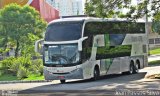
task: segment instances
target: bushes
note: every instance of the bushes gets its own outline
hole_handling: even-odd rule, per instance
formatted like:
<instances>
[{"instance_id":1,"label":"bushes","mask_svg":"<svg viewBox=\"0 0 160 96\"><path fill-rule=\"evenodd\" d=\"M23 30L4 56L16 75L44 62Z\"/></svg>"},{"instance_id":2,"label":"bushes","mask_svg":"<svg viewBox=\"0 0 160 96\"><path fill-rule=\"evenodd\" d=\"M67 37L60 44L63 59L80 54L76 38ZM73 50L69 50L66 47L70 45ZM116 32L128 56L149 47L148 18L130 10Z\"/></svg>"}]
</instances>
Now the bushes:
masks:
<instances>
[{"instance_id":1,"label":"bushes","mask_svg":"<svg viewBox=\"0 0 160 96\"><path fill-rule=\"evenodd\" d=\"M33 74L42 75L43 75L43 63L41 59L35 59L37 60L32 60L32 67L31 65L32 72L37 72Z\"/></svg>"},{"instance_id":2,"label":"bushes","mask_svg":"<svg viewBox=\"0 0 160 96\"><path fill-rule=\"evenodd\" d=\"M29 70L28 72L27 68L23 67L25 66L20 66L18 72L17 70L17 75L18 79L20 79L27 78L29 74Z\"/></svg>"},{"instance_id":3,"label":"bushes","mask_svg":"<svg viewBox=\"0 0 160 96\"><path fill-rule=\"evenodd\" d=\"M2 74L4 74L13 73L9 70L13 64L13 61L15 61L15 58L14 57L11 57L7 58L0 62L1 66L0 71L1 69Z\"/></svg>"},{"instance_id":4,"label":"bushes","mask_svg":"<svg viewBox=\"0 0 160 96\"><path fill-rule=\"evenodd\" d=\"M31 60L31 57L29 56L27 57L20 57L16 58L12 57L7 58L4 60L0 62L0 63L2 67L1 66L1 70L3 73L1 74L10 74L15 75L20 79L26 78L27 77L31 74L42 75L43 73L43 66L42 61L41 59Z\"/></svg>"}]
</instances>

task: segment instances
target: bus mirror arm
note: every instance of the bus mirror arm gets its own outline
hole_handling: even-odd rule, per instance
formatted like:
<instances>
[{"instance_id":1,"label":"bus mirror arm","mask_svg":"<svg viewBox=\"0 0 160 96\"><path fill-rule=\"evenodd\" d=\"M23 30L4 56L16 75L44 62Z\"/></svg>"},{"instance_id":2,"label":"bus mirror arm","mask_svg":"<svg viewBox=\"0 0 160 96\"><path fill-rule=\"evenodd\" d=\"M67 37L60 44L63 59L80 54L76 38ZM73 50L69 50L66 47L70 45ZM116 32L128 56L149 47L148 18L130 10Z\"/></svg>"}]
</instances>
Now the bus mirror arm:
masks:
<instances>
[{"instance_id":1,"label":"bus mirror arm","mask_svg":"<svg viewBox=\"0 0 160 96\"><path fill-rule=\"evenodd\" d=\"M81 51L82 51L82 41L83 41L89 37L82 37L84 38L80 38L78 41L78 50Z\"/></svg>"},{"instance_id":2,"label":"bus mirror arm","mask_svg":"<svg viewBox=\"0 0 160 96\"><path fill-rule=\"evenodd\" d=\"M42 53L42 45L44 40L42 38L41 40L37 40L35 43L35 52Z\"/></svg>"}]
</instances>

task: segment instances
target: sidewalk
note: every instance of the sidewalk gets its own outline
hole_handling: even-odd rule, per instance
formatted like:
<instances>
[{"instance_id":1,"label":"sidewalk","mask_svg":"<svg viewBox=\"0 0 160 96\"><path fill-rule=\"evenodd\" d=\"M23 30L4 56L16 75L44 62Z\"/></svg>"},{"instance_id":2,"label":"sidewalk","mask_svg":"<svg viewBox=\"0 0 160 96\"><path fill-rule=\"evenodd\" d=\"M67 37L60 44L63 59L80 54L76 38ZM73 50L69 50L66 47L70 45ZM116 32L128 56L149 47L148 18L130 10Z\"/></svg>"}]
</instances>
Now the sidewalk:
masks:
<instances>
[{"instance_id":1,"label":"sidewalk","mask_svg":"<svg viewBox=\"0 0 160 96\"><path fill-rule=\"evenodd\" d=\"M146 78L155 74L160 74L160 65L158 66L152 66L146 67L144 68L139 70L139 72L147 72L145 76L145 78Z\"/></svg>"},{"instance_id":2,"label":"sidewalk","mask_svg":"<svg viewBox=\"0 0 160 96\"><path fill-rule=\"evenodd\" d=\"M156 74L160 74L160 63L159 65L151 66L149 66L145 68L140 70L140 72L147 72L146 76L145 77L145 78L151 76L152 76ZM160 60L160 54L156 55L152 55L148 56L148 61L151 61Z\"/></svg>"},{"instance_id":3,"label":"sidewalk","mask_svg":"<svg viewBox=\"0 0 160 96\"><path fill-rule=\"evenodd\" d=\"M152 55L148 56L148 61L151 61L160 60L160 55Z\"/></svg>"}]
</instances>

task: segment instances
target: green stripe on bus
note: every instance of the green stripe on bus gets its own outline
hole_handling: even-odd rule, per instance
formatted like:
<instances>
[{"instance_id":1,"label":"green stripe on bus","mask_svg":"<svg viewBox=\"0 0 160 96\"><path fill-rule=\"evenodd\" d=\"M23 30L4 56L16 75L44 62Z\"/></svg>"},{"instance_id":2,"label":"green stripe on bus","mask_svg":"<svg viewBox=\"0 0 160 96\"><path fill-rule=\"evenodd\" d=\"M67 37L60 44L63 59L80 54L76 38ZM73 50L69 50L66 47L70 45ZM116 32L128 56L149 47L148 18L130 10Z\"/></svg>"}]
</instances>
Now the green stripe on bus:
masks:
<instances>
[{"instance_id":1,"label":"green stripe on bus","mask_svg":"<svg viewBox=\"0 0 160 96\"><path fill-rule=\"evenodd\" d=\"M113 61L113 59L105 59L105 65L106 63L105 67L107 68L104 69L107 69L106 72L107 73Z\"/></svg>"},{"instance_id":2,"label":"green stripe on bus","mask_svg":"<svg viewBox=\"0 0 160 96\"><path fill-rule=\"evenodd\" d=\"M104 36L105 42L105 47L108 48L109 48L110 45L109 34L105 34Z\"/></svg>"}]
</instances>

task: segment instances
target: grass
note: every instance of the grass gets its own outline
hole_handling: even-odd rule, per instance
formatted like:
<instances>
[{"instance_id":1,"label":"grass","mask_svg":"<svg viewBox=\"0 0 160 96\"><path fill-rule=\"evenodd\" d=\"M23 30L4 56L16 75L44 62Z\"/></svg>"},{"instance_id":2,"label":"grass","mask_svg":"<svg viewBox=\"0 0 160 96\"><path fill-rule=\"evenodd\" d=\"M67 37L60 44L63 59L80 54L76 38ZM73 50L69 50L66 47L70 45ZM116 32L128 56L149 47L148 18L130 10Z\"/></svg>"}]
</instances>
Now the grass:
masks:
<instances>
[{"instance_id":1,"label":"grass","mask_svg":"<svg viewBox=\"0 0 160 96\"><path fill-rule=\"evenodd\" d=\"M0 81L7 81L20 80L16 77L18 76L14 76L10 74L5 74L0 76ZM44 76L42 76L32 75L34 74L30 75L28 76L30 77L22 79L23 80L44 80Z\"/></svg>"},{"instance_id":2,"label":"grass","mask_svg":"<svg viewBox=\"0 0 160 96\"><path fill-rule=\"evenodd\" d=\"M156 48L156 49L149 50L150 55L153 55L160 54L160 48Z\"/></svg>"},{"instance_id":3,"label":"grass","mask_svg":"<svg viewBox=\"0 0 160 96\"><path fill-rule=\"evenodd\" d=\"M1 75L0 77L0 81L9 81L18 80L18 78L17 77L10 74L4 74L6 75Z\"/></svg>"},{"instance_id":4,"label":"grass","mask_svg":"<svg viewBox=\"0 0 160 96\"><path fill-rule=\"evenodd\" d=\"M156 61L151 61L147 63L150 65L160 65L160 60L154 60Z\"/></svg>"},{"instance_id":5,"label":"grass","mask_svg":"<svg viewBox=\"0 0 160 96\"><path fill-rule=\"evenodd\" d=\"M35 75L31 74L33 75L29 75L29 77L22 80L44 80L44 76L39 76Z\"/></svg>"}]
</instances>

